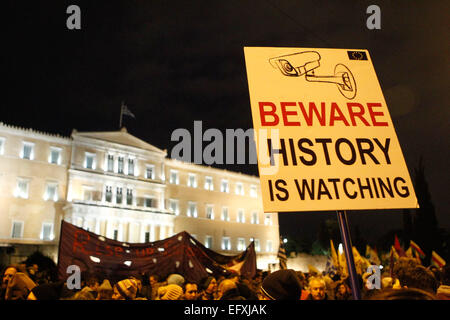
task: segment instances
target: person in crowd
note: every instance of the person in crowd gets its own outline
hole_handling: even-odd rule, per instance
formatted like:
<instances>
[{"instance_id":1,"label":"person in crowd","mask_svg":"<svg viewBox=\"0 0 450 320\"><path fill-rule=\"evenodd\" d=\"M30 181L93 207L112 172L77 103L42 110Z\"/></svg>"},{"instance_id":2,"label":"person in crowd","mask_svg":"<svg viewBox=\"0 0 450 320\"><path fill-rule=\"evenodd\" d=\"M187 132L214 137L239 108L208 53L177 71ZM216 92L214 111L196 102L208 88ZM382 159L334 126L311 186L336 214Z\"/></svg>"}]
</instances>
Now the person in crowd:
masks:
<instances>
[{"instance_id":1,"label":"person in crowd","mask_svg":"<svg viewBox=\"0 0 450 320\"><path fill-rule=\"evenodd\" d=\"M32 279L25 273L21 272L16 272L13 276L8 282L5 294L5 300L26 300L28 296L31 291L36 285Z\"/></svg>"},{"instance_id":2,"label":"person in crowd","mask_svg":"<svg viewBox=\"0 0 450 320\"><path fill-rule=\"evenodd\" d=\"M176 284L168 284L168 285L160 287L159 286L158 292L158 296L156 300L181 300L181 299L183 295L183 288Z\"/></svg>"},{"instance_id":3,"label":"person in crowd","mask_svg":"<svg viewBox=\"0 0 450 320\"><path fill-rule=\"evenodd\" d=\"M0 292L0 300L4 300L5 298L6 290L9 282L13 277L18 270L18 267L15 265L10 265L6 267L2 273L1 285Z\"/></svg>"},{"instance_id":4,"label":"person in crowd","mask_svg":"<svg viewBox=\"0 0 450 320\"><path fill-rule=\"evenodd\" d=\"M71 290L67 288L66 281L57 281L55 282L45 283L38 285L32 289L30 293L27 298L27 300L68 300L73 298L75 293Z\"/></svg>"},{"instance_id":5,"label":"person in crowd","mask_svg":"<svg viewBox=\"0 0 450 320\"><path fill-rule=\"evenodd\" d=\"M227 279L232 281L234 282L241 296L245 298L245 300L259 300L258 296L257 291L253 290L253 283L246 277L240 276L240 275L236 273L232 273ZM220 286L221 281L218 285ZM222 280L222 281L226 280L226 279Z\"/></svg>"},{"instance_id":6,"label":"person in crowd","mask_svg":"<svg viewBox=\"0 0 450 320\"><path fill-rule=\"evenodd\" d=\"M440 300L450 300L450 264L446 264L442 269L441 276L441 281L440 285L437 290L436 298Z\"/></svg>"},{"instance_id":7,"label":"person in crowd","mask_svg":"<svg viewBox=\"0 0 450 320\"><path fill-rule=\"evenodd\" d=\"M76 292L73 298L75 300L96 300L96 299L98 292L99 283L99 279L97 275L93 274L86 273L85 275L84 273L85 279L84 283L85 285L80 291Z\"/></svg>"},{"instance_id":8,"label":"person in crowd","mask_svg":"<svg viewBox=\"0 0 450 320\"><path fill-rule=\"evenodd\" d=\"M118 282L114 285L113 290L112 300L135 300L138 288L138 285L134 279L125 279Z\"/></svg>"},{"instance_id":9,"label":"person in crowd","mask_svg":"<svg viewBox=\"0 0 450 320\"><path fill-rule=\"evenodd\" d=\"M335 287L334 298L334 300L351 300L352 298L352 292L350 288L346 282L344 281L339 281Z\"/></svg>"},{"instance_id":10,"label":"person in crowd","mask_svg":"<svg viewBox=\"0 0 450 320\"><path fill-rule=\"evenodd\" d=\"M399 282L402 287L415 288L427 291L435 295L438 285L433 273L422 265L416 265L414 266L407 266L402 270L397 268Z\"/></svg>"},{"instance_id":11,"label":"person in crowd","mask_svg":"<svg viewBox=\"0 0 450 320\"><path fill-rule=\"evenodd\" d=\"M308 283L308 288L309 294L306 299L307 300L328 300L328 297L326 293L326 284L322 277L311 276Z\"/></svg>"},{"instance_id":12,"label":"person in crowd","mask_svg":"<svg viewBox=\"0 0 450 320\"><path fill-rule=\"evenodd\" d=\"M408 288L404 288L396 289L384 289L380 290L375 294L369 297L368 300L436 300L436 297L430 292L415 288Z\"/></svg>"},{"instance_id":13,"label":"person in crowd","mask_svg":"<svg viewBox=\"0 0 450 320\"><path fill-rule=\"evenodd\" d=\"M246 298L242 296L237 286L237 282L229 279L224 279L226 280L221 281L218 287L218 291L217 300L246 300Z\"/></svg>"},{"instance_id":14,"label":"person in crowd","mask_svg":"<svg viewBox=\"0 0 450 320\"><path fill-rule=\"evenodd\" d=\"M265 277L262 283L261 288L261 300L300 300L302 290L302 286L300 281L295 271L291 269L282 269L269 274Z\"/></svg>"},{"instance_id":15,"label":"person in crowd","mask_svg":"<svg viewBox=\"0 0 450 320\"><path fill-rule=\"evenodd\" d=\"M201 292L200 296L200 300L215 300L216 298L217 285L217 281L215 277L211 276L206 276L208 277L203 278L200 283Z\"/></svg>"},{"instance_id":16,"label":"person in crowd","mask_svg":"<svg viewBox=\"0 0 450 320\"><path fill-rule=\"evenodd\" d=\"M148 277L151 290L150 299L155 301L158 295L158 291L159 287L164 286L165 284L164 282L160 282L160 277L156 274L152 274Z\"/></svg>"},{"instance_id":17,"label":"person in crowd","mask_svg":"<svg viewBox=\"0 0 450 320\"><path fill-rule=\"evenodd\" d=\"M170 274L167 278L166 282L168 283L166 284L175 284L181 287L182 287L185 282L185 278L182 275L178 274Z\"/></svg>"},{"instance_id":18,"label":"person in crowd","mask_svg":"<svg viewBox=\"0 0 450 320\"><path fill-rule=\"evenodd\" d=\"M139 298L139 299L146 298L143 293L143 280L141 276L139 275L133 275L135 276L131 276L128 278L135 280L135 281L137 284L137 288L136 299Z\"/></svg>"},{"instance_id":19,"label":"person in crowd","mask_svg":"<svg viewBox=\"0 0 450 320\"><path fill-rule=\"evenodd\" d=\"M183 299L186 300L192 300L190 301L198 300L198 287L197 283L187 281L187 282L184 283L183 288Z\"/></svg>"},{"instance_id":20,"label":"person in crowd","mask_svg":"<svg viewBox=\"0 0 450 320\"><path fill-rule=\"evenodd\" d=\"M104 279L102 283L98 288L97 292L98 292L96 300L112 300L112 298L113 292L114 292L109 280L108 279Z\"/></svg>"}]
</instances>

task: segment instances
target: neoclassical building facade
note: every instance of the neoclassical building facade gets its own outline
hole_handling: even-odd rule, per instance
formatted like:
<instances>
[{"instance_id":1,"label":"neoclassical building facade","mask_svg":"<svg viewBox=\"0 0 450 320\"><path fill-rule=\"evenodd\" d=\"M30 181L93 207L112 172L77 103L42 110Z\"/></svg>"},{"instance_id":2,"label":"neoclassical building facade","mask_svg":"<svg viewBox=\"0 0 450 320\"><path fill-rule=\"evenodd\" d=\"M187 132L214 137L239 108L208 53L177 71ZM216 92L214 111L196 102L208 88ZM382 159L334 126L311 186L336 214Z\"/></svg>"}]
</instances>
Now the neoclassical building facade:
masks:
<instances>
[{"instance_id":1,"label":"neoclassical building facade","mask_svg":"<svg viewBox=\"0 0 450 320\"><path fill-rule=\"evenodd\" d=\"M278 213L264 213L258 177L190 163L168 158L166 150L162 150L128 133L124 127L121 131L105 132L79 132L74 129L70 137L65 137L12 126L0 123L0 220L0 259L3 264L21 261L29 254L37 250L57 259L60 225L63 220L103 236L125 242L135 243L150 242L166 238L182 231L187 231L206 246L217 252L232 255L244 250L253 240L256 248L258 269L267 269L269 265L277 263L277 253L279 242Z\"/></svg>"}]
</instances>

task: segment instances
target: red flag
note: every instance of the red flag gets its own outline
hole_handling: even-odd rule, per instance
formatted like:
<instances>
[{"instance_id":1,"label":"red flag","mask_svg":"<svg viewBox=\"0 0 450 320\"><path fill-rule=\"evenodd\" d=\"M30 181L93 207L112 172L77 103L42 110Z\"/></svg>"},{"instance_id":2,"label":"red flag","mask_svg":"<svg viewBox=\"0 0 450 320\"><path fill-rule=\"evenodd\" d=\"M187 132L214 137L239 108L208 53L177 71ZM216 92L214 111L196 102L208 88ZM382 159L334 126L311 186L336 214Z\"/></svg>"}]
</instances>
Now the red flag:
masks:
<instances>
[{"instance_id":1,"label":"red flag","mask_svg":"<svg viewBox=\"0 0 450 320\"><path fill-rule=\"evenodd\" d=\"M405 257L406 255L406 254L402 247L401 246L397 236L396 234L395 237L394 247L400 257Z\"/></svg>"}]
</instances>

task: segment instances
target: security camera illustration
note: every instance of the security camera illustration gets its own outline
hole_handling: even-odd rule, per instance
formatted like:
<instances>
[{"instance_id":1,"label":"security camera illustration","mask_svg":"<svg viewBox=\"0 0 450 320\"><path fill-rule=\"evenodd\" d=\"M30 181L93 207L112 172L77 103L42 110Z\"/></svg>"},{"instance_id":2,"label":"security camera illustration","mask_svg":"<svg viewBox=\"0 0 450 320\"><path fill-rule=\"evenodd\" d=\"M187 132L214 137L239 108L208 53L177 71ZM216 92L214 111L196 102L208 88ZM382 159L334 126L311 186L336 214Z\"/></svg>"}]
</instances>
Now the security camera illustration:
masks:
<instances>
[{"instance_id":1,"label":"security camera illustration","mask_svg":"<svg viewBox=\"0 0 450 320\"><path fill-rule=\"evenodd\" d=\"M356 96L357 90L356 83L353 75L349 69L343 64L337 64L334 69L334 75L316 75L315 71L320 65L320 61L321 57L319 53L315 51L306 51L272 58L268 59L273 68L278 68L284 76L293 77L298 77L305 76L305 79L310 82L319 82L336 84L340 93L346 98L351 100Z\"/></svg>"}]
</instances>

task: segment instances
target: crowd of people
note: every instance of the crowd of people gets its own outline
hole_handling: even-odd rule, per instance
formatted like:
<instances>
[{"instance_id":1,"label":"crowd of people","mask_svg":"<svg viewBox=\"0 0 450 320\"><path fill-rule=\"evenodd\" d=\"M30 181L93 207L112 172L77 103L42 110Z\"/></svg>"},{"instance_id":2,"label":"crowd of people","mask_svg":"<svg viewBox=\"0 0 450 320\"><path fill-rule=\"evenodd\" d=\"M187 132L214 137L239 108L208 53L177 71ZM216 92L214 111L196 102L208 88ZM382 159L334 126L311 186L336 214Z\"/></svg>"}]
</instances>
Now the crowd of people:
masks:
<instances>
[{"instance_id":1,"label":"crowd of people","mask_svg":"<svg viewBox=\"0 0 450 320\"><path fill-rule=\"evenodd\" d=\"M3 269L0 295L0 300L192 300L353 300L353 294L348 277L344 275L319 273L314 271L307 273L290 269L283 269L272 272L257 270L256 275L250 279L234 273L226 277L210 275L198 281L192 281L179 274L171 274L163 278L155 274L145 274L130 276L116 282L96 274L82 273L80 284L77 288L71 288L66 281L52 279L39 271L39 267L35 264L30 266L24 265L10 265ZM392 271L385 271L381 276L378 288L367 282L371 274L363 274L359 277L361 298L372 300L450 300L450 265L441 268L431 267L427 268L418 263L416 259L402 257L396 262Z\"/></svg>"}]
</instances>

